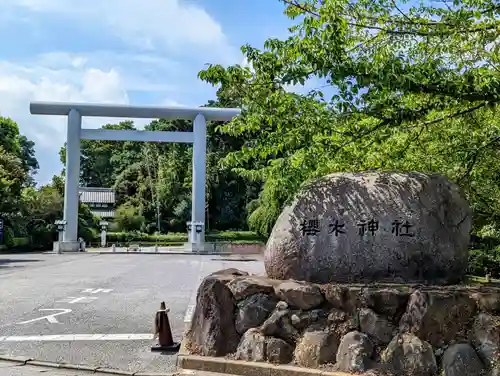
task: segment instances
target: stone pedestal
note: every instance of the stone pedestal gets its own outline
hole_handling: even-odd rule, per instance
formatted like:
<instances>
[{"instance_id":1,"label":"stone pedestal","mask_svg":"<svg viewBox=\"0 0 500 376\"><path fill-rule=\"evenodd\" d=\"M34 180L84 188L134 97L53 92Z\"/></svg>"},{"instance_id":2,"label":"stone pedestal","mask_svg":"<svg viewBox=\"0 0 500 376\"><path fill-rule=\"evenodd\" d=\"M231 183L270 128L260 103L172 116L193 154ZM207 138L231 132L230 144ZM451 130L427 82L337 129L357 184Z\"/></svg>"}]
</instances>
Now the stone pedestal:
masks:
<instances>
[{"instance_id":1,"label":"stone pedestal","mask_svg":"<svg viewBox=\"0 0 500 376\"><path fill-rule=\"evenodd\" d=\"M205 242L198 245L196 243L192 243L188 242L189 243L184 243L184 248L194 253L199 253L210 254L215 252L215 243L205 243Z\"/></svg>"},{"instance_id":2,"label":"stone pedestal","mask_svg":"<svg viewBox=\"0 0 500 376\"><path fill-rule=\"evenodd\" d=\"M377 376L380 370L387 370L386 374L406 376L463 375L497 375L500 344L500 287L454 285L450 286L433 286L402 284L317 284L294 280L279 281L232 268L210 274L200 284L193 313L186 318L188 322L183 341L183 354L213 358L231 356L230 362L241 362L242 367L255 367L252 374L264 374L263 363L276 364L288 364L279 372L270 372L274 375L297 374L317 375L334 364L335 371ZM291 372L289 366L301 366L304 372ZM184 363L181 368L200 370L195 366ZM192 364L206 364L199 357ZM304 367L315 368L314 372L304 370ZM236 374L250 374L250 372L230 372Z\"/></svg>"},{"instance_id":3,"label":"stone pedestal","mask_svg":"<svg viewBox=\"0 0 500 376\"><path fill-rule=\"evenodd\" d=\"M79 248L80 248L79 242L59 242L59 251L62 252L79 252Z\"/></svg>"}]
</instances>

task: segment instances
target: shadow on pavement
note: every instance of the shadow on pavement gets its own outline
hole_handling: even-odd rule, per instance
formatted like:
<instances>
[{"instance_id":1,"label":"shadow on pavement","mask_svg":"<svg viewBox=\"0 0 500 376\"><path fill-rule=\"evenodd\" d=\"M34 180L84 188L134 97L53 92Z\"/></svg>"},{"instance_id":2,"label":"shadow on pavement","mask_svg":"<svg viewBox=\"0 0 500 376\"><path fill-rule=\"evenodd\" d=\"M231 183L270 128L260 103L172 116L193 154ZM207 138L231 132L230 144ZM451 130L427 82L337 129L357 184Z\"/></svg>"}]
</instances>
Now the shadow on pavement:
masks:
<instances>
[{"instance_id":1,"label":"shadow on pavement","mask_svg":"<svg viewBox=\"0 0 500 376\"><path fill-rule=\"evenodd\" d=\"M4 259L0 258L0 268L9 267L9 268L14 267L18 268L24 266L21 264L28 263L39 262L43 260L33 259Z\"/></svg>"}]
</instances>

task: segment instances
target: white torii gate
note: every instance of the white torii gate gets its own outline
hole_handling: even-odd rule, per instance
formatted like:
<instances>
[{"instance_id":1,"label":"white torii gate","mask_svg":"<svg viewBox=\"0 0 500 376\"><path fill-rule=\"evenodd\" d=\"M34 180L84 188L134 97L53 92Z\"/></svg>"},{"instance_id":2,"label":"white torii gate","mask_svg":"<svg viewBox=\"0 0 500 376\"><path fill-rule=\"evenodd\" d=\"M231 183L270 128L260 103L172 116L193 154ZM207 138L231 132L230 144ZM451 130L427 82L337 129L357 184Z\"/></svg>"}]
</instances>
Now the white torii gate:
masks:
<instances>
[{"instance_id":1,"label":"white torii gate","mask_svg":"<svg viewBox=\"0 0 500 376\"><path fill-rule=\"evenodd\" d=\"M204 244L206 162L206 121L230 121L242 111L236 108L186 107L164 107L71 103L43 102L30 102L30 114L45 115L63 115L68 117L66 157L66 171L64 201L64 218L66 225L63 235L63 240L60 246L60 251L78 251L78 212L79 198L78 194L80 171L80 140L93 140L189 143L193 143L192 200L192 222L204 223L200 241ZM188 132L117 130L97 129L82 129L82 116L128 118L153 118L193 120L193 132Z\"/></svg>"}]
</instances>

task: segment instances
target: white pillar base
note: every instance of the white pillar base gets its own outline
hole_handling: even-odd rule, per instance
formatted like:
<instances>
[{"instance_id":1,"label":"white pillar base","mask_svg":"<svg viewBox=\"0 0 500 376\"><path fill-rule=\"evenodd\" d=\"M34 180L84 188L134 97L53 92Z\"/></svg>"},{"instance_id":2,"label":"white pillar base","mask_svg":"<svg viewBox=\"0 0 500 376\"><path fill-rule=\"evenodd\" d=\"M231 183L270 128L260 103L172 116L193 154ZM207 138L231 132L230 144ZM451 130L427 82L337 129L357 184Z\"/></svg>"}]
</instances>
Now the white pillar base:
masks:
<instances>
[{"instance_id":1,"label":"white pillar base","mask_svg":"<svg viewBox=\"0 0 500 376\"><path fill-rule=\"evenodd\" d=\"M59 245L59 251L62 252L79 252L80 245L78 241L76 242L60 242Z\"/></svg>"},{"instance_id":2,"label":"white pillar base","mask_svg":"<svg viewBox=\"0 0 500 376\"><path fill-rule=\"evenodd\" d=\"M199 245L196 243L188 242L183 245L185 249L193 253L195 253L210 254L214 252L214 243L208 243L204 242L199 244Z\"/></svg>"}]
</instances>

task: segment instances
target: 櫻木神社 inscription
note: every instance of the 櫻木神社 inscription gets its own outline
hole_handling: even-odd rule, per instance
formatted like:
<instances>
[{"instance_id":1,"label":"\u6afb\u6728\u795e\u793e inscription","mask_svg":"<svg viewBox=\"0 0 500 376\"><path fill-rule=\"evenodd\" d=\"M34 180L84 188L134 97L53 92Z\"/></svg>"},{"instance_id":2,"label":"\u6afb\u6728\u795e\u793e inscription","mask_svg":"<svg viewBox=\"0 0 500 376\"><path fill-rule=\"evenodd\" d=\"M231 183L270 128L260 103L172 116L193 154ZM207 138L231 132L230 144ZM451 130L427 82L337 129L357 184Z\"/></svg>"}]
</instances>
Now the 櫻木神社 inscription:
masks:
<instances>
[{"instance_id":1,"label":"\u6afb\u6728\u795e\u793e inscription","mask_svg":"<svg viewBox=\"0 0 500 376\"><path fill-rule=\"evenodd\" d=\"M279 216L266 245L264 260L267 276L276 279L292 279L320 283L334 282L341 283L380 281L396 281L456 284L462 280L467 269L469 236L471 221L471 211L458 186L444 176L423 174L418 172L399 173L383 172L351 173L334 173L310 181L301 188Z\"/></svg>"},{"instance_id":2,"label":"\u6afb\u6728\u795e\u793e inscription","mask_svg":"<svg viewBox=\"0 0 500 376\"><path fill-rule=\"evenodd\" d=\"M381 228L378 220L374 219L366 220L364 219L354 223L358 230L358 235L362 237L370 235L373 236L378 232L388 230L388 229ZM395 236L406 237L413 237L415 234L413 230L414 225L410 224L408 220L401 220L397 219L392 221L390 230ZM321 230L321 221L318 218L303 220L300 227L303 235L306 236L316 236ZM337 219L330 218L327 223L328 227L328 234L333 234L335 237L346 233L346 224Z\"/></svg>"}]
</instances>

